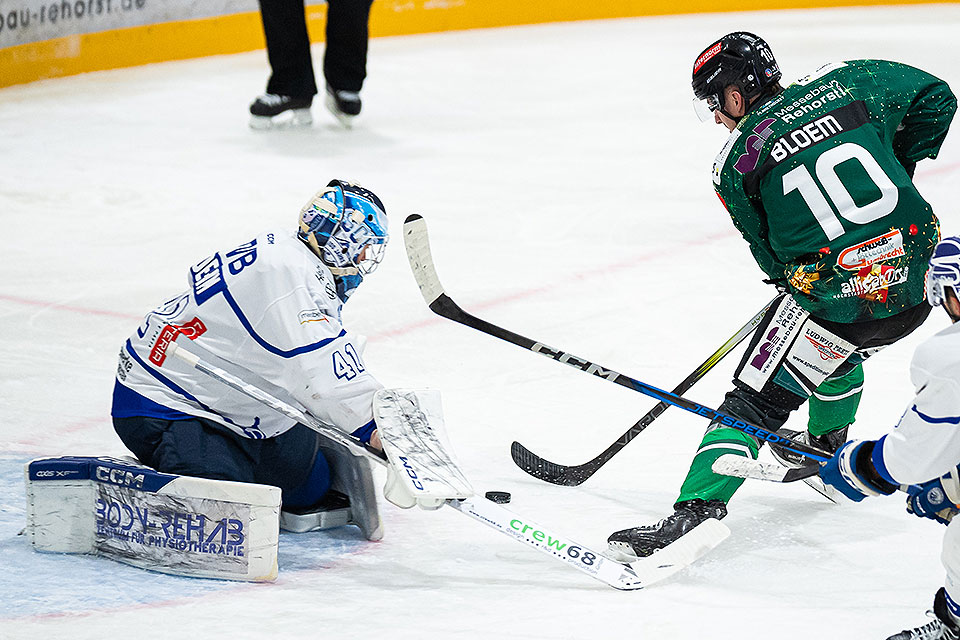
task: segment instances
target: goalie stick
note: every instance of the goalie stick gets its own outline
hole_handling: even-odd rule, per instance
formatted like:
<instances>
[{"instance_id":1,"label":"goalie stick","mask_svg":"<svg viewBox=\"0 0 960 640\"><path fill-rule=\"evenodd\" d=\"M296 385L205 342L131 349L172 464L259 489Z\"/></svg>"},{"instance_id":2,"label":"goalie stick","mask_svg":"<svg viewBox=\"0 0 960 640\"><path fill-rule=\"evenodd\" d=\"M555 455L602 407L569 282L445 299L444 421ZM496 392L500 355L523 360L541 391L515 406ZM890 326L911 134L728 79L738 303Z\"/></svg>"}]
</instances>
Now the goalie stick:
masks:
<instances>
[{"instance_id":1,"label":"goalie stick","mask_svg":"<svg viewBox=\"0 0 960 640\"><path fill-rule=\"evenodd\" d=\"M614 560L511 511L489 500L470 497L463 499L448 499L445 505L514 539L538 550L614 588L621 590L635 590L643 588L676 573L716 546L730 535L730 529L716 519L708 519L683 537L652 555L627 564ZM167 349L167 355L173 355L195 369L248 396L315 431L348 447L355 455L364 456L381 465L388 465L387 456L383 451L369 446L266 392L262 389L240 379L228 372L205 362L198 356L171 342Z\"/></svg>"},{"instance_id":2,"label":"goalie stick","mask_svg":"<svg viewBox=\"0 0 960 640\"><path fill-rule=\"evenodd\" d=\"M579 465L566 466L548 460L532 452L516 440L511 444L511 457L516 465L530 475L546 482L564 486L578 486L588 479L665 411L671 405L661 401L602 452L591 460ZM755 315L702 364L673 389L672 393L678 395L687 391L732 350L755 330L774 299Z\"/></svg>"},{"instance_id":3,"label":"goalie stick","mask_svg":"<svg viewBox=\"0 0 960 640\"><path fill-rule=\"evenodd\" d=\"M476 317L464 311L446 294L440 282L433 262L425 220L418 214L412 214L406 218L404 225L404 240L411 268L426 303L434 313L459 323L593 375L607 380L713 421L719 421L725 426L737 429L762 441L776 444L782 448L818 461L827 461L832 455L818 448L795 442L778 434L695 402L676 394L668 392L571 354L525 337Z\"/></svg>"}]
</instances>

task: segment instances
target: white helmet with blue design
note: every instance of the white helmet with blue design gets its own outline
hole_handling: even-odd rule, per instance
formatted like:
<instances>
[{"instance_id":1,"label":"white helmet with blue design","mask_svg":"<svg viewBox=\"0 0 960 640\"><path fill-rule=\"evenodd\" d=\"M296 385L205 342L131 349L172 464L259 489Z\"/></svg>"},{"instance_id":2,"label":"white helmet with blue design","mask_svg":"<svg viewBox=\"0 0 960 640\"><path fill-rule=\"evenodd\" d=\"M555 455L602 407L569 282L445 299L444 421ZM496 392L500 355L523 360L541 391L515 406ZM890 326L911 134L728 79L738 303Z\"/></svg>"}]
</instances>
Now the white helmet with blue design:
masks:
<instances>
[{"instance_id":1,"label":"white helmet with blue design","mask_svg":"<svg viewBox=\"0 0 960 640\"><path fill-rule=\"evenodd\" d=\"M934 307L943 304L946 295L944 290L949 289L960 299L960 237L947 237L936 245L930 260L930 265L925 278L926 295L928 303Z\"/></svg>"},{"instance_id":2,"label":"white helmet with blue design","mask_svg":"<svg viewBox=\"0 0 960 640\"><path fill-rule=\"evenodd\" d=\"M308 245L335 277L341 299L345 301L362 280L363 276L374 271L382 260L388 239L388 224L384 206L374 193L358 185L340 180L332 180L325 189L317 193L301 210L298 237Z\"/></svg>"}]
</instances>

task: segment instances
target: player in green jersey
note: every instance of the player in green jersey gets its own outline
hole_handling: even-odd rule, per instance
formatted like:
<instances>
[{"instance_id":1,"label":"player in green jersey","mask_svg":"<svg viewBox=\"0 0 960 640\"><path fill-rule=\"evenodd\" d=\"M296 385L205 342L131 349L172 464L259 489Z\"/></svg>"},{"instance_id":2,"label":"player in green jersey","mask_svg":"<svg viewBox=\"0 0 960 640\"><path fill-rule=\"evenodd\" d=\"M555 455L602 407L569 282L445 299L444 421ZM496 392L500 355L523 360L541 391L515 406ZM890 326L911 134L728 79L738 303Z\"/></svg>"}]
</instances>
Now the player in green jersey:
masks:
<instances>
[{"instance_id":1,"label":"player in green jersey","mask_svg":"<svg viewBox=\"0 0 960 640\"><path fill-rule=\"evenodd\" d=\"M808 430L788 435L832 452L845 441L859 403L863 379L861 363L867 356L911 333L928 315L930 308L924 301L924 273L940 232L937 217L911 181L917 161L936 157L956 110L956 99L945 82L918 69L892 61L861 60L829 64L783 89L780 71L768 43L753 34L736 31L708 46L695 61L692 82L699 114L732 131L713 166L713 186L764 273L784 293L768 310L735 374L732 388L719 410L770 430L778 430L792 412L810 399ZM654 525L618 531L609 537L611 550L627 557L648 555L675 540L708 517L723 518L727 503L744 480L712 473L711 465L720 455L732 453L757 458L761 441L740 431L713 422L707 430L680 491L674 514ZM798 464L804 461L782 450L774 452L785 462Z\"/></svg>"}]
</instances>

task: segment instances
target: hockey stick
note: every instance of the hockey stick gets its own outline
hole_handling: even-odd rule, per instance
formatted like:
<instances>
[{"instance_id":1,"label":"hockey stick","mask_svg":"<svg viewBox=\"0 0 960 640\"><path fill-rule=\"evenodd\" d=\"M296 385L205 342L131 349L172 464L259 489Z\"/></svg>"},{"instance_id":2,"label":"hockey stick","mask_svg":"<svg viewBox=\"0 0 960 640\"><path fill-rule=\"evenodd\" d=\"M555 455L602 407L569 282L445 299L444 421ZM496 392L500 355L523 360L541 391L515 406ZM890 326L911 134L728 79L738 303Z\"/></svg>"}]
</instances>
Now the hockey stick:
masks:
<instances>
[{"instance_id":1,"label":"hockey stick","mask_svg":"<svg viewBox=\"0 0 960 640\"><path fill-rule=\"evenodd\" d=\"M718 457L714 462L711 467L714 472L723 475L751 479L756 479L781 483L788 483L813 477L819 473L820 465L816 464L806 465L798 468L785 466L780 464L764 462L736 454L725 454Z\"/></svg>"},{"instance_id":2,"label":"hockey stick","mask_svg":"<svg viewBox=\"0 0 960 640\"><path fill-rule=\"evenodd\" d=\"M445 292L438 278L431 254L426 224L421 215L411 214L404 222L404 239L410 265L422 294L429 308L439 315L497 338L607 380L713 421L720 421L723 425L739 430L760 440L779 445L785 449L818 461L824 461L832 457L829 453L818 448L795 442L787 438L719 411L629 377L558 349L553 348L492 324L462 310Z\"/></svg>"},{"instance_id":3,"label":"hockey stick","mask_svg":"<svg viewBox=\"0 0 960 640\"><path fill-rule=\"evenodd\" d=\"M614 588L621 590L634 590L644 588L677 572L717 545L730 535L730 530L718 520L708 519L680 539L647 558L642 558L629 564L616 561L513 512L489 500L471 497L464 499L449 499L445 505L514 539L538 550ZM175 356L195 369L313 430L346 446L352 452L385 466L388 462L385 452L369 446L266 392L257 386L243 381L224 370L204 362L201 358L172 342L168 345L166 353Z\"/></svg>"},{"instance_id":4,"label":"hockey stick","mask_svg":"<svg viewBox=\"0 0 960 640\"><path fill-rule=\"evenodd\" d=\"M784 466L780 464L763 462L735 454L725 454L718 457L712 465L712 470L718 474L749 479L756 479L780 483L788 483L800 480L806 481L814 479L819 473L821 465L817 464L812 464L797 468ZM810 485L816 490L835 502L839 492L831 488L831 493L826 493L819 487ZM899 485L899 491L907 492L910 485ZM822 481L817 480L823 485Z\"/></svg>"},{"instance_id":5,"label":"hockey stick","mask_svg":"<svg viewBox=\"0 0 960 640\"><path fill-rule=\"evenodd\" d=\"M549 461L532 452L519 442L514 441L511 446L511 456L516 465L532 476L547 482L564 486L577 486L588 479L665 411L670 405L664 401L656 405L613 443L593 459L580 465L567 466ZM671 393L679 395L687 391L742 341L754 331L774 299L752 318L691 374L675 387Z\"/></svg>"}]
</instances>

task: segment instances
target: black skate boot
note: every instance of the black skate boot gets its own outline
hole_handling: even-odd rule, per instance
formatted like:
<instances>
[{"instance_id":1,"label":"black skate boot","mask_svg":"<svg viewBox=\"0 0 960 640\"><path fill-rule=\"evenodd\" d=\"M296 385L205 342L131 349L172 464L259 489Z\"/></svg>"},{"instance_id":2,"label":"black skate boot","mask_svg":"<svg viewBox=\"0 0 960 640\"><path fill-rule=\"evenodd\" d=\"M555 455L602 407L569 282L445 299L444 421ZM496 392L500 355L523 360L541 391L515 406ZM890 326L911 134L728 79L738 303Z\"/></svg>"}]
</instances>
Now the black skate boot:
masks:
<instances>
[{"instance_id":1,"label":"black skate boot","mask_svg":"<svg viewBox=\"0 0 960 640\"><path fill-rule=\"evenodd\" d=\"M325 107L347 128L352 127L354 118L360 114L362 107L362 103L358 92L350 91L337 90L327 84L326 89Z\"/></svg>"},{"instance_id":2,"label":"black skate boot","mask_svg":"<svg viewBox=\"0 0 960 640\"><path fill-rule=\"evenodd\" d=\"M251 119L250 126L255 129L266 129L284 126L304 126L312 123L310 108L312 104L312 97L298 98L267 93L258 97L250 106Z\"/></svg>"},{"instance_id":3,"label":"black skate boot","mask_svg":"<svg viewBox=\"0 0 960 640\"><path fill-rule=\"evenodd\" d=\"M630 562L640 557L646 557L674 542L706 519L713 518L720 520L728 514L725 503L719 500L710 500L694 499L689 501L679 502L674 505L675 513L652 526L638 527L617 531L609 536L608 543L610 552L622 561Z\"/></svg>"},{"instance_id":4,"label":"black skate boot","mask_svg":"<svg viewBox=\"0 0 960 640\"><path fill-rule=\"evenodd\" d=\"M780 435L788 438L792 441L813 446L834 454L847 440L849 425L840 429L818 436L813 436L807 431L800 432L783 429L776 432ZM811 460L794 452L786 450L779 446L770 444L771 452L776 459L786 466L796 468L802 467L811 464Z\"/></svg>"},{"instance_id":5,"label":"black skate boot","mask_svg":"<svg viewBox=\"0 0 960 640\"><path fill-rule=\"evenodd\" d=\"M891 636L886 640L960 640L960 628L953 619L947 607L945 591L943 587L936 593L933 610L926 613L934 618L931 622L916 628L902 631L895 635Z\"/></svg>"}]
</instances>

